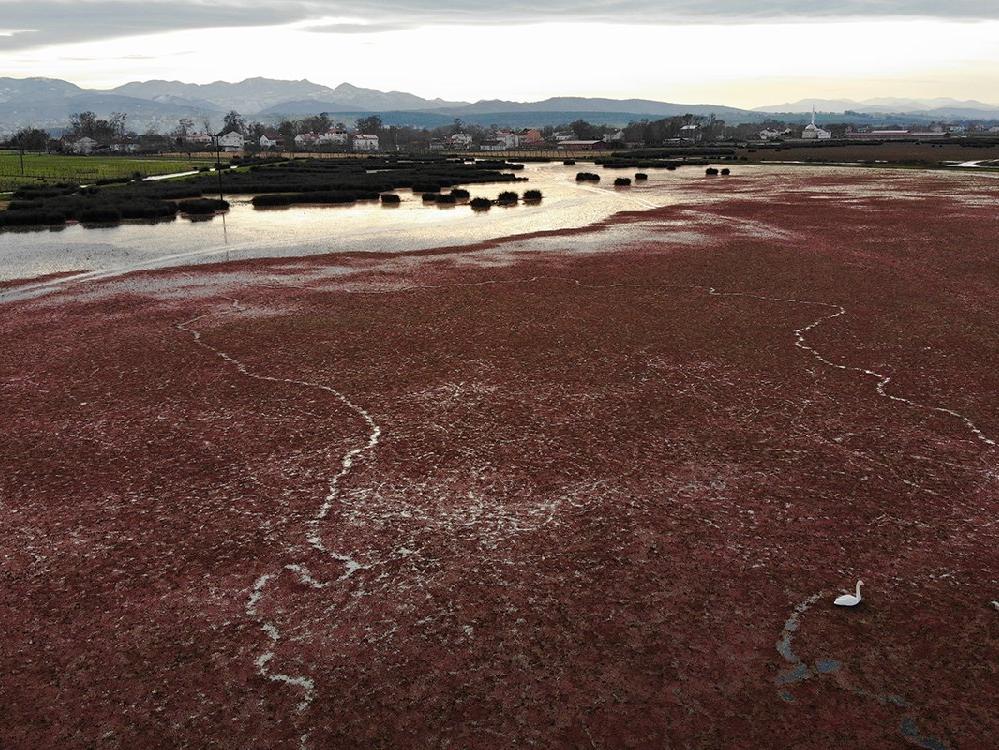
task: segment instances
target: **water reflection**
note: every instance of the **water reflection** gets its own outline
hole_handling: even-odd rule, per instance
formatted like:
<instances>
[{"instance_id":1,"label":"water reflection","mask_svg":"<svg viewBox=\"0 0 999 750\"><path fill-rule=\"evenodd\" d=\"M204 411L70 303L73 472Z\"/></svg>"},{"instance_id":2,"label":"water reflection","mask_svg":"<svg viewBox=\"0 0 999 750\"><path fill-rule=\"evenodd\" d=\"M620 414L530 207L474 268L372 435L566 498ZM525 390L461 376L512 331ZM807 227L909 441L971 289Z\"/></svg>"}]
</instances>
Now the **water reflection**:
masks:
<instances>
[{"instance_id":1,"label":"water reflection","mask_svg":"<svg viewBox=\"0 0 999 750\"><path fill-rule=\"evenodd\" d=\"M402 202L391 207L372 200L345 206L301 206L255 209L246 195L226 195L232 207L222 222L210 217L190 217L153 226L146 223L128 223L101 229L68 226L56 236L46 230L31 232L0 232L0 281L78 270L109 271L218 261L228 250L233 260L257 257L278 257L354 251L391 252L468 244L511 235L584 226L601 220L616 212L667 205L677 201L681 192L705 178L702 166L672 170L647 170L651 179L631 189L615 190L612 184L615 176L630 176L631 170L600 170L604 185L575 183L576 167L556 164L528 164L518 175L529 179L525 182L468 185L471 196L495 200L504 190L540 189L545 196L541 203L521 203L499 210L475 212L464 199L456 204L429 204L410 190L397 190Z\"/></svg>"}]
</instances>

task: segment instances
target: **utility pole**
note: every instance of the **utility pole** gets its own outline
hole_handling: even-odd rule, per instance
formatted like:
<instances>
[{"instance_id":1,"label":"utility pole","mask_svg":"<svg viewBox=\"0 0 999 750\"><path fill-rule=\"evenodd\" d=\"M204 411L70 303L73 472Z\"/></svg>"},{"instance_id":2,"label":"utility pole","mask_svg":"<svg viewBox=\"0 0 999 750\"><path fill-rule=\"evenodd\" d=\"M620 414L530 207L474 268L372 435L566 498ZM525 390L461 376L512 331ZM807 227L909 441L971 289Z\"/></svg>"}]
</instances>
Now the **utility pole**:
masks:
<instances>
[{"instance_id":1,"label":"utility pole","mask_svg":"<svg viewBox=\"0 0 999 750\"><path fill-rule=\"evenodd\" d=\"M229 254L226 215L222 207L224 201L223 194L222 172L220 154L220 138L223 133L219 133L214 136L216 151L216 168L218 183L220 205L218 210L222 211L222 215L224 239L226 247L226 261L228 262L230 258Z\"/></svg>"},{"instance_id":2,"label":"utility pole","mask_svg":"<svg viewBox=\"0 0 999 750\"><path fill-rule=\"evenodd\" d=\"M219 196L220 203L223 199L223 191L222 174L220 156L220 139L222 132L214 136L217 158L216 168L218 180Z\"/></svg>"}]
</instances>

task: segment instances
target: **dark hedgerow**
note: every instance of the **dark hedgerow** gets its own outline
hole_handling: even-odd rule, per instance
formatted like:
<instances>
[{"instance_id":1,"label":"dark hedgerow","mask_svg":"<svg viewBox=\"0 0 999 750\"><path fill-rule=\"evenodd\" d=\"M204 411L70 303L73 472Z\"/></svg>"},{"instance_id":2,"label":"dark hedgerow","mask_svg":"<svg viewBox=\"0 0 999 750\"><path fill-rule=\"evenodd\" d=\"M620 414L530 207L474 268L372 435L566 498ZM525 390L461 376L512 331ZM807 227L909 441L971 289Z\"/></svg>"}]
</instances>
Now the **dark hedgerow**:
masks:
<instances>
[{"instance_id":1,"label":"dark hedgerow","mask_svg":"<svg viewBox=\"0 0 999 750\"><path fill-rule=\"evenodd\" d=\"M43 210L9 210L0 212L0 227L43 226L55 226L65 224L66 216L58 212Z\"/></svg>"},{"instance_id":2,"label":"dark hedgerow","mask_svg":"<svg viewBox=\"0 0 999 750\"><path fill-rule=\"evenodd\" d=\"M705 170L705 174L708 176L715 176L719 174L719 170L715 168L711 167L710 167Z\"/></svg>"},{"instance_id":3,"label":"dark hedgerow","mask_svg":"<svg viewBox=\"0 0 999 750\"><path fill-rule=\"evenodd\" d=\"M42 202L35 200L24 200L14 199L8 205L8 210L13 211L37 211L42 209Z\"/></svg>"},{"instance_id":4,"label":"dark hedgerow","mask_svg":"<svg viewBox=\"0 0 999 750\"><path fill-rule=\"evenodd\" d=\"M174 217L178 210L177 204L172 202L158 201L143 201L120 205L120 209L121 215L123 219L160 219Z\"/></svg>"},{"instance_id":5,"label":"dark hedgerow","mask_svg":"<svg viewBox=\"0 0 999 750\"><path fill-rule=\"evenodd\" d=\"M428 192L423 194L422 197L423 202L428 203L436 202L439 199L440 195L436 193L432 193Z\"/></svg>"},{"instance_id":6,"label":"dark hedgerow","mask_svg":"<svg viewBox=\"0 0 999 750\"><path fill-rule=\"evenodd\" d=\"M639 181L644 181L648 180L648 174L644 173L636 173L634 178L636 182Z\"/></svg>"},{"instance_id":7,"label":"dark hedgerow","mask_svg":"<svg viewBox=\"0 0 999 750\"><path fill-rule=\"evenodd\" d=\"M497 204L507 206L516 204L519 200L519 196L516 192L510 191L505 191L500 193L497 200Z\"/></svg>"},{"instance_id":8,"label":"dark hedgerow","mask_svg":"<svg viewBox=\"0 0 999 750\"><path fill-rule=\"evenodd\" d=\"M563 165L568 166L573 166L576 164L576 160L568 159L563 161Z\"/></svg>"},{"instance_id":9,"label":"dark hedgerow","mask_svg":"<svg viewBox=\"0 0 999 750\"><path fill-rule=\"evenodd\" d=\"M630 178L617 178L614 182L614 186L621 187L629 186L633 183Z\"/></svg>"},{"instance_id":10,"label":"dark hedgerow","mask_svg":"<svg viewBox=\"0 0 999 750\"><path fill-rule=\"evenodd\" d=\"M452 189L451 194L455 199L460 200L467 200L472 196L468 190L458 188L456 189Z\"/></svg>"},{"instance_id":11,"label":"dark hedgerow","mask_svg":"<svg viewBox=\"0 0 999 750\"><path fill-rule=\"evenodd\" d=\"M398 205L401 203L401 199L399 195L392 193L385 193L380 195L380 199L382 204L391 205Z\"/></svg>"},{"instance_id":12,"label":"dark hedgerow","mask_svg":"<svg viewBox=\"0 0 999 750\"><path fill-rule=\"evenodd\" d=\"M524 201L531 203L536 203L541 201L543 197L542 191L535 189L524 191L523 197Z\"/></svg>"},{"instance_id":13,"label":"dark hedgerow","mask_svg":"<svg viewBox=\"0 0 999 750\"><path fill-rule=\"evenodd\" d=\"M592 173L585 172L581 172L576 174L576 181L579 182L585 181L598 182L600 181L600 176L596 174Z\"/></svg>"},{"instance_id":14,"label":"dark hedgerow","mask_svg":"<svg viewBox=\"0 0 999 750\"><path fill-rule=\"evenodd\" d=\"M77 215L79 222L86 224L104 224L117 223L121 221L122 217L121 211L115 208L105 208L93 208L81 210Z\"/></svg>"},{"instance_id":15,"label":"dark hedgerow","mask_svg":"<svg viewBox=\"0 0 999 750\"><path fill-rule=\"evenodd\" d=\"M353 203L358 200L379 200L379 193L375 192L343 191L317 191L315 192L292 193L257 195L252 200L254 207L270 207L306 204L327 205L337 205Z\"/></svg>"},{"instance_id":16,"label":"dark hedgerow","mask_svg":"<svg viewBox=\"0 0 999 750\"><path fill-rule=\"evenodd\" d=\"M452 194L442 194L437 197L436 201L437 205L442 206L451 206L456 205L457 199L452 192Z\"/></svg>"},{"instance_id":17,"label":"dark hedgerow","mask_svg":"<svg viewBox=\"0 0 999 750\"><path fill-rule=\"evenodd\" d=\"M216 199L210 199L203 198L181 201L178 205L179 210L183 213L199 215L212 214L221 211L227 211L231 205L227 201Z\"/></svg>"},{"instance_id":18,"label":"dark hedgerow","mask_svg":"<svg viewBox=\"0 0 999 750\"><path fill-rule=\"evenodd\" d=\"M470 203L471 208L478 211L485 210L489 210L492 206L492 201L485 198L478 197L471 200Z\"/></svg>"},{"instance_id":19,"label":"dark hedgerow","mask_svg":"<svg viewBox=\"0 0 999 750\"><path fill-rule=\"evenodd\" d=\"M438 193L443 187L450 191L457 186L500 182L509 183L520 181L512 172L524 166L496 160L469 162L428 157L386 155L378 157L350 158L331 160L318 159L244 160L252 171L225 172L224 189L227 193L256 196L252 205L260 207L300 204L345 204L358 200L378 200L380 194L415 187L417 196L423 192ZM5 214L18 207L19 213L0 220L4 226L47 225L51 216L61 215L67 220L77 220L83 211L107 209L120 212L125 219L155 219L176 216L178 200L218 197L218 176L200 172L196 175L169 182L132 182L83 188L67 183L23 186L11 197L16 201L29 201L29 205L9 206L0 213ZM203 216L208 217L217 209L212 205ZM189 211L193 204L186 204L181 210ZM457 201L463 193L455 193Z\"/></svg>"}]
</instances>

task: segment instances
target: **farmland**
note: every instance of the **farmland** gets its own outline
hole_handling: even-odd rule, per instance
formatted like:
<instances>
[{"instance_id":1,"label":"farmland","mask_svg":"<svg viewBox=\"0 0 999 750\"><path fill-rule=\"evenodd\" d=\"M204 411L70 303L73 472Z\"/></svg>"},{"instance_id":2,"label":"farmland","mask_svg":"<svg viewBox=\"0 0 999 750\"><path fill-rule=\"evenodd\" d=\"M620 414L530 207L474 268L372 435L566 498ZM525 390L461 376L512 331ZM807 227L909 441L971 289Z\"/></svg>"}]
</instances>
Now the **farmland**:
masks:
<instances>
[{"instance_id":1,"label":"farmland","mask_svg":"<svg viewBox=\"0 0 999 750\"><path fill-rule=\"evenodd\" d=\"M24 154L24 175L21 174L19 153L12 151L0 151L0 193L12 191L23 185L42 185L55 182L89 183L104 179L115 179L131 177L136 171L147 177L189 171L198 167L214 165L214 161L206 158L166 158L150 157L80 156L30 153Z\"/></svg>"},{"instance_id":2,"label":"farmland","mask_svg":"<svg viewBox=\"0 0 999 750\"><path fill-rule=\"evenodd\" d=\"M0 360L0 560L0 660L9 676L0 695L0 745L6 748L178 747L759 748L986 748L999 732L995 568L999 506L997 328L999 181L966 174L802 169L700 180L670 206L621 212L593 225L441 249L259 260L122 275L3 305ZM832 607L832 596L864 579L865 602L854 611Z\"/></svg>"}]
</instances>

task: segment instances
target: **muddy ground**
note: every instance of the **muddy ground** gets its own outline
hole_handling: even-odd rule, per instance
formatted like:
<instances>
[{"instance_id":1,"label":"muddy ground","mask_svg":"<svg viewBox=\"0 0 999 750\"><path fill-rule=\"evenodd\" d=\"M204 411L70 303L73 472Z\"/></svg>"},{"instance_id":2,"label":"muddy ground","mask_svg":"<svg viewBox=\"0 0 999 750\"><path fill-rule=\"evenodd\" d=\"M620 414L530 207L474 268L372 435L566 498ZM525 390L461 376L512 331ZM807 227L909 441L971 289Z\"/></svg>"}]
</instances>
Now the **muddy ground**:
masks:
<instances>
[{"instance_id":1,"label":"muddy ground","mask_svg":"<svg viewBox=\"0 0 999 750\"><path fill-rule=\"evenodd\" d=\"M867 144L847 144L823 143L818 146L800 145L775 150L756 148L738 150L739 156L762 162L775 161L843 162L879 161L889 163L931 163L936 164L999 159L999 144L986 144L951 142L890 142Z\"/></svg>"},{"instance_id":2,"label":"muddy ground","mask_svg":"<svg viewBox=\"0 0 999 750\"><path fill-rule=\"evenodd\" d=\"M229 747L654 748L990 748L996 742L999 509L999 326L999 181L908 173L882 178L888 187L871 190L869 174L705 181L702 201L618 216L589 229L434 252L267 261L129 275L6 304L0 317L0 628L0 746L7 748ZM832 597L864 580L864 603L853 611L832 607Z\"/></svg>"}]
</instances>

